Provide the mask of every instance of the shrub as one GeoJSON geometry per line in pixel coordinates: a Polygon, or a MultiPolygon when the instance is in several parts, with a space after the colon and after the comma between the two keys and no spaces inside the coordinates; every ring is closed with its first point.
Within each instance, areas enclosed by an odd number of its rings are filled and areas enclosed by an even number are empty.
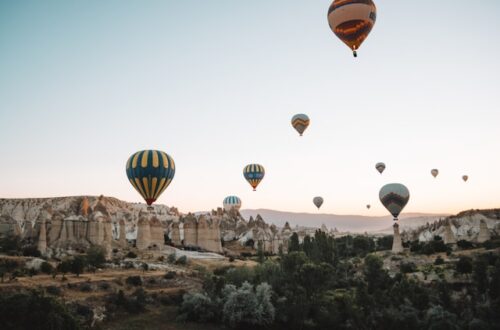
{"type": "Polygon", "coordinates": [[[126,280],[126,284],[134,286],[142,286],[143,282],[141,277],[139,276],[128,276],[126,280]]]}
{"type": "Polygon", "coordinates": [[[412,273],[416,271],[417,269],[415,263],[411,262],[405,262],[400,264],[400,271],[403,273],[412,273]]]}
{"type": "Polygon", "coordinates": [[[165,279],[171,279],[175,278],[176,274],[176,272],[174,271],[168,271],[164,276],[165,279]]]}
{"type": "Polygon", "coordinates": [[[84,257],[80,256],[77,256],[73,258],[70,263],[70,268],[71,272],[77,275],[77,277],[83,272],[86,265],[87,265],[86,260],[84,257]]]}
{"type": "Polygon", "coordinates": [[[171,253],[173,254],[168,255],[167,260],[167,262],[172,264],[175,263],[176,259],[176,257],[175,253],[171,253]]]}
{"type": "Polygon", "coordinates": [[[54,297],[46,296],[39,292],[34,292],[27,294],[20,294],[8,295],[4,294],[0,295],[0,324],[2,324],[2,329],[37,329],[41,330],[50,329],[80,329],[79,325],[77,321],[67,309],[65,305],[57,301],[54,297]]]}
{"type": "Polygon", "coordinates": [[[106,255],[105,250],[104,248],[100,246],[94,245],[87,250],[86,258],[89,265],[94,267],[97,268],[102,268],[102,267],[106,260],[105,255],[106,255]]]}
{"type": "Polygon", "coordinates": [[[111,286],[110,285],[108,282],[103,282],[99,284],[99,288],[103,290],[109,290],[111,286]]]}
{"type": "Polygon", "coordinates": [[[126,258],[137,258],[137,254],[132,251],[129,251],[126,256],[126,258]]]}
{"type": "Polygon", "coordinates": [[[441,265],[445,263],[444,259],[440,256],[439,256],[435,259],[434,264],[437,265],[441,265]]]}
{"type": "Polygon", "coordinates": [[[54,286],[47,286],[45,289],[47,293],[53,295],[57,296],[61,295],[62,291],[60,287],[54,286]]]}
{"type": "Polygon", "coordinates": [[[80,291],[85,292],[89,292],[93,291],[92,286],[88,283],[83,283],[80,287],[80,291]]]}
{"type": "Polygon", "coordinates": [[[54,270],[54,268],[51,264],[47,262],[43,262],[40,267],[41,272],[45,273],[46,274],[52,274],[54,270]]]}
{"type": "Polygon", "coordinates": [[[234,262],[235,260],[234,256],[230,256],[229,258],[229,262],[234,262]]]}
{"type": "Polygon", "coordinates": [[[183,300],[182,304],[180,308],[180,319],[195,321],[205,322],[210,321],[214,319],[216,314],[216,307],[210,298],[206,294],[198,293],[188,293],[183,296],[183,300]]]}
{"type": "Polygon", "coordinates": [[[461,256],[458,261],[456,265],[456,270],[458,273],[465,274],[469,274],[472,272],[473,268],[472,259],[469,257],[465,256],[461,256]]]}
{"type": "Polygon", "coordinates": [[[471,242],[464,240],[459,240],[457,243],[457,247],[458,247],[465,250],[474,248],[474,244],[471,242]]]}
{"type": "Polygon", "coordinates": [[[184,254],[183,256],[179,257],[176,261],[175,263],[179,265],[186,265],[187,263],[187,258],[184,254]]]}
{"type": "Polygon", "coordinates": [[[24,247],[22,250],[22,254],[23,256],[40,257],[41,255],[40,251],[39,251],[35,245],[31,245],[24,247]]]}

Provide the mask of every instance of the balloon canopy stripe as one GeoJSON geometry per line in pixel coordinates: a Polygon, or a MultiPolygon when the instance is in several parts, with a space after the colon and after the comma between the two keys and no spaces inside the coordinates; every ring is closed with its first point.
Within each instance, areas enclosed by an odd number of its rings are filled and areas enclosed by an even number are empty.
{"type": "Polygon", "coordinates": [[[126,172],[130,182],[146,201],[148,205],[151,205],[168,186],[175,175],[175,166],[172,158],[167,154],[161,151],[155,150],[145,150],[134,153],[127,162],[126,172]]]}

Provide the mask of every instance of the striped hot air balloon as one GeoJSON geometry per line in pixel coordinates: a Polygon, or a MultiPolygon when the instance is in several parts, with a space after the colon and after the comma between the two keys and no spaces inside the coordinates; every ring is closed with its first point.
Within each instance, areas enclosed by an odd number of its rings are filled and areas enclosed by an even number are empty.
{"type": "Polygon", "coordinates": [[[243,174],[245,178],[250,184],[253,188],[254,191],[256,191],[256,188],[264,177],[265,173],[265,170],[263,166],[258,164],[250,164],[244,167],[243,174]]]}
{"type": "Polygon", "coordinates": [[[384,206],[393,216],[395,221],[397,221],[399,215],[409,201],[410,195],[409,190],[404,185],[397,183],[392,183],[386,185],[382,187],[379,193],[379,197],[381,202],[384,206]]]}
{"type": "Polygon", "coordinates": [[[334,34],[352,50],[355,58],[357,55],[357,51],[372,29],[376,20],[376,7],[372,0],[335,0],[328,9],[328,19],[329,25],[334,34]]]}
{"type": "Polygon", "coordinates": [[[223,201],[223,206],[226,211],[230,211],[232,209],[239,210],[241,207],[241,200],[239,197],[235,196],[227,196],[223,201]]]}
{"type": "Polygon", "coordinates": [[[292,117],[291,123],[292,125],[298,133],[302,136],[304,132],[307,128],[309,126],[310,120],[308,116],[304,114],[297,114],[292,117]]]}
{"type": "Polygon", "coordinates": [[[129,180],[132,185],[144,199],[149,206],[157,200],[157,199],[170,184],[175,174],[175,164],[172,158],[165,152],[156,150],[143,150],[133,154],[128,160],[126,164],[126,173],[129,180]]]}

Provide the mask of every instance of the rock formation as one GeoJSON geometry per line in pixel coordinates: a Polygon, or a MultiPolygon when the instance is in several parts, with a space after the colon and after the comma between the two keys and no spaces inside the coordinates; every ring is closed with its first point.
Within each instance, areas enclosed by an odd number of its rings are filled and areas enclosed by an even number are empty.
{"type": "Polygon", "coordinates": [[[491,239],[491,236],[486,223],[483,219],[482,221],[481,219],[479,227],[479,232],[476,240],[478,243],[482,243],[491,239]]]}
{"type": "Polygon", "coordinates": [[[187,247],[194,247],[198,246],[198,239],[197,220],[195,216],[191,214],[188,214],[184,220],[184,240],[183,245],[187,247]]]}
{"type": "Polygon", "coordinates": [[[457,242],[454,234],[451,228],[451,225],[449,221],[447,221],[444,231],[443,240],[445,244],[456,244],[456,242],[457,242]]]}
{"type": "Polygon", "coordinates": [[[174,221],[172,224],[171,231],[171,240],[174,246],[181,246],[181,239],[179,226],[179,222],[174,221]]]}
{"type": "Polygon", "coordinates": [[[397,222],[393,224],[394,232],[393,239],[392,252],[394,253],[398,253],[403,252],[403,247],[401,238],[399,230],[399,226],[397,222]]]}
{"type": "Polygon", "coordinates": [[[145,250],[149,247],[150,247],[151,240],[150,225],[149,220],[148,218],[144,216],[144,217],[140,218],[137,225],[138,226],[136,244],[137,249],[141,250],[145,250]]]}
{"type": "Polygon", "coordinates": [[[120,247],[124,248],[127,247],[126,233],[125,222],[122,218],[119,222],[119,243],[120,247]]]}
{"type": "Polygon", "coordinates": [[[46,229],[46,224],[44,219],[43,218],[39,224],[39,235],[37,244],[37,248],[43,256],[44,255],[45,255],[47,251],[46,229]]]}

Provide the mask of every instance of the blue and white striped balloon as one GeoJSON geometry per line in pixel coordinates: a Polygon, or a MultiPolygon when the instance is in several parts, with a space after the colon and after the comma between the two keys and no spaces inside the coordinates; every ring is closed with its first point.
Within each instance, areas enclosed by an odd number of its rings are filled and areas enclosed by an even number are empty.
{"type": "Polygon", "coordinates": [[[234,208],[234,210],[235,208],[238,212],[241,207],[241,200],[239,197],[235,196],[227,196],[223,201],[223,206],[226,211],[229,211],[234,208]]]}

